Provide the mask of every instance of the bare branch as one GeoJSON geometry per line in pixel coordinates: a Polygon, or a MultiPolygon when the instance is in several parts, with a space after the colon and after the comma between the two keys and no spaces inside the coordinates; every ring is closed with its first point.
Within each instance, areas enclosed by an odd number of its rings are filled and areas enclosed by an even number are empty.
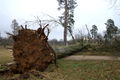
{"type": "Polygon", "coordinates": [[[43,30],[48,26],[50,25],[48,23],[43,29],[43,30]]]}
{"type": "Polygon", "coordinates": [[[13,36],[13,34],[6,32],[7,35],[13,36]]]}
{"type": "Polygon", "coordinates": [[[22,30],[24,30],[24,27],[21,25],[22,30]]]}
{"type": "Polygon", "coordinates": [[[50,31],[48,27],[47,28],[48,32],[47,37],[49,36],[50,31]]]}
{"type": "Polygon", "coordinates": [[[42,27],[41,21],[38,16],[37,17],[38,21],[40,26],[41,29],[42,27]]]}
{"type": "Polygon", "coordinates": [[[25,29],[27,29],[27,25],[25,25],[25,29]]]}
{"type": "Polygon", "coordinates": [[[111,8],[115,6],[117,2],[117,0],[114,0],[113,4],[111,8]]]}

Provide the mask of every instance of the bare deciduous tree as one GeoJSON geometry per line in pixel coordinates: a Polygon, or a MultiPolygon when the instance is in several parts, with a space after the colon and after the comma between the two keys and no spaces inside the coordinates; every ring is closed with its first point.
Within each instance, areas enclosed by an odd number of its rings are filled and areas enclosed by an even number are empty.
{"type": "Polygon", "coordinates": [[[18,33],[18,31],[20,28],[17,21],[16,20],[15,18],[12,22],[11,28],[12,26],[13,31],[12,31],[14,35],[17,35],[18,33]]]}

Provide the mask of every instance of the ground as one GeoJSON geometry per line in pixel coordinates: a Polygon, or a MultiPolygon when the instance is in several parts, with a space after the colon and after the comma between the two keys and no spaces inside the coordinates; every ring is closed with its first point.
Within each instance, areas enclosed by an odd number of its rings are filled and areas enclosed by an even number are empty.
{"type": "Polygon", "coordinates": [[[120,62],[120,57],[114,56],[98,56],[84,55],[72,55],[74,56],[70,56],[63,58],[66,60],[119,60],[120,62]]]}
{"type": "Polygon", "coordinates": [[[0,64],[2,64],[10,62],[13,60],[12,52],[9,50],[3,47],[0,47],[0,64]]]}
{"type": "MultiPolygon", "coordinates": [[[[55,65],[50,65],[48,69],[44,72],[40,72],[40,74],[44,75],[46,78],[41,79],[37,77],[35,77],[31,75],[29,79],[26,80],[120,80],[120,61],[114,60],[115,61],[111,60],[67,60],[61,59],[57,61],[59,68],[57,69],[53,66],[55,65]]],[[[10,51],[3,48],[0,48],[0,64],[2,64],[10,62],[13,60],[12,53],[11,51],[10,53],[10,51]]],[[[7,80],[5,79],[9,76],[3,75],[5,76],[0,75],[0,80],[7,80]]],[[[3,69],[7,67],[3,66],[1,67],[0,68],[1,71],[3,69]]],[[[15,75],[12,77],[17,77],[19,74],[15,75]]]]}
{"type": "MultiPolygon", "coordinates": [[[[36,77],[31,76],[30,79],[27,80],[120,80],[120,62],[118,61],[90,61],[86,60],[82,61],[68,60],[59,60],[58,62],[59,68],[57,69],[54,68],[53,65],[49,66],[49,68],[44,72],[39,73],[43,75],[46,77],[48,78],[41,79],[36,77]]],[[[6,76],[0,76],[0,78],[1,80],[5,80],[6,76]]],[[[19,75],[15,75],[14,77],[15,77],[19,75]]]]}

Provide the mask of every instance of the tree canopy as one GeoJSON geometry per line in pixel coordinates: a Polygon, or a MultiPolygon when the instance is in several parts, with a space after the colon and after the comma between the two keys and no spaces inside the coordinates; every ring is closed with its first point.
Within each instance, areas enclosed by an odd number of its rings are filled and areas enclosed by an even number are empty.
{"type": "Polygon", "coordinates": [[[114,20],[110,19],[109,18],[105,24],[106,26],[106,32],[104,38],[105,36],[105,39],[109,40],[113,39],[116,35],[118,31],[118,27],[116,25],[115,27],[114,20]]]}
{"type": "Polygon", "coordinates": [[[97,33],[98,29],[96,25],[92,25],[92,29],[90,31],[92,35],[92,38],[95,39],[97,38],[97,33]]]}

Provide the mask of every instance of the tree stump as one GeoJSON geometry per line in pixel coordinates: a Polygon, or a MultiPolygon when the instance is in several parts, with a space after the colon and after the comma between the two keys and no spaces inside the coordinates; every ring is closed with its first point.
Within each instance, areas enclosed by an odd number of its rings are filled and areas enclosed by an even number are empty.
{"type": "Polygon", "coordinates": [[[33,30],[25,28],[24,29],[22,25],[21,28],[23,28],[18,31],[18,35],[12,35],[13,41],[14,39],[13,51],[13,55],[15,63],[15,64],[11,66],[10,70],[15,73],[23,73],[32,69],[35,69],[41,71],[47,70],[46,69],[49,65],[50,63],[54,63],[56,66],[56,55],[54,51],[50,45],[49,46],[48,39],[49,31],[48,24],[46,26],[42,28],[43,27],[38,28],[37,30],[33,30]],[[44,31],[47,27],[48,33],[46,36],[44,32],[44,31]]]}

